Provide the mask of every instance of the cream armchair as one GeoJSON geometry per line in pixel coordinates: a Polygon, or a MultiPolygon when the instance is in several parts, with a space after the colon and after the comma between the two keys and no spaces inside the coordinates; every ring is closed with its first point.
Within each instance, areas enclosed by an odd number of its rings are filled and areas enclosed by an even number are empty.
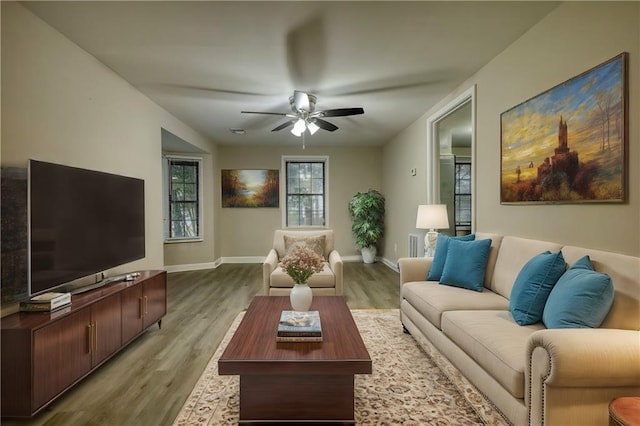
{"type": "Polygon", "coordinates": [[[295,244],[308,244],[318,247],[324,247],[323,253],[326,261],[322,272],[314,274],[309,280],[308,284],[311,288],[314,295],[343,295],[343,262],[339,254],[334,248],[334,235],[333,230],[311,230],[307,231],[275,230],[273,246],[263,264],[263,286],[265,295],[289,295],[290,291],[294,284],[292,280],[281,268],[278,263],[285,256],[287,248],[295,244]]]}

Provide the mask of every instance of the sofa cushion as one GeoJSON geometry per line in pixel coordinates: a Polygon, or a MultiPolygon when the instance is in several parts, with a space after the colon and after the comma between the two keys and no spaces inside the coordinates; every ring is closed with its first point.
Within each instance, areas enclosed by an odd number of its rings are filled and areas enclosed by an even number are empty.
{"type": "Polygon", "coordinates": [[[541,320],[546,301],[553,287],[561,276],[565,271],[566,265],[561,251],[553,253],[546,251],[535,256],[526,263],[521,270],[518,275],[511,291],[509,309],[515,320],[519,325],[526,325],[535,323],[541,320]]]}
{"type": "Polygon", "coordinates": [[[563,247],[560,244],[549,242],[510,236],[505,236],[502,240],[496,261],[492,281],[488,287],[505,297],[509,298],[511,294],[512,288],[518,274],[524,265],[534,256],[544,251],[557,252],[563,247]]]}
{"type": "Polygon", "coordinates": [[[584,256],[588,255],[593,266],[596,271],[608,274],[614,284],[614,298],[612,306],[604,321],[601,325],[602,328],[612,328],[630,330],[640,330],[640,292],[638,288],[640,281],[640,257],[625,255],[604,251],[572,246],[564,246],[562,251],[566,261],[571,265],[584,256]]]}
{"type": "Polygon", "coordinates": [[[447,256],[440,281],[441,284],[449,285],[468,289],[481,292],[484,287],[485,270],[491,246],[491,240],[485,238],[484,240],[468,241],[451,240],[449,244],[447,256]]]}
{"type": "Polygon", "coordinates": [[[507,299],[488,290],[480,293],[466,290],[467,289],[439,285],[435,282],[419,281],[421,282],[410,282],[403,285],[403,298],[407,300],[418,312],[424,316],[435,326],[440,329],[442,314],[447,311],[458,310],[508,310],[508,301],[507,299]]]}
{"type": "Polygon", "coordinates": [[[325,260],[325,255],[324,257],[326,236],[324,235],[310,236],[306,236],[284,235],[285,251],[285,256],[289,255],[296,251],[299,247],[308,247],[325,260]]]}
{"type": "Polygon", "coordinates": [[[595,272],[588,256],[584,256],[573,264],[560,278],[551,292],[543,313],[543,321],[547,328],[597,328],[602,324],[612,305],[614,296],[614,290],[611,278],[607,274],[595,272]]]}
{"type": "Polygon", "coordinates": [[[430,269],[427,276],[427,280],[439,281],[441,278],[447,256],[449,244],[450,240],[469,241],[473,241],[475,238],[475,234],[471,234],[457,237],[452,237],[441,234],[439,234],[437,240],[435,252],[430,269]]]}
{"type": "MultiPolygon", "coordinates": [[[[331,270],[328,263],[325,262],[323,269],[320,273],[314,273],[309,279],[307,283],[311,288],[322,288],[335,287],[335,275],[331,270]]],[[[294,284],[290,276],[278,265],[271,275],[270,287],[286,288],[292,288],[294,284]]]]}
{"type": "Polygon", "coordinates": [[[544,329],[544,325],[540,323],[524,326],[517,325],[508,311],[485,311],[453,311],[445,312],[442,317],[442,331],[450,339],[516,398],[524,398],[525,380],[525,370],[527,343],[532,333],[544,329]]]}
{"type": "Polygon", "coordinates": [[[477,240],[484,239],[491,239],[491,247],[487,264],[485,275],[485,287],[495,291],[491,288],[491,284],[494,272],[495,265],[501,244],[503,237],[502,235],[491,233],[476,232],[475,235],[477,240]]]}

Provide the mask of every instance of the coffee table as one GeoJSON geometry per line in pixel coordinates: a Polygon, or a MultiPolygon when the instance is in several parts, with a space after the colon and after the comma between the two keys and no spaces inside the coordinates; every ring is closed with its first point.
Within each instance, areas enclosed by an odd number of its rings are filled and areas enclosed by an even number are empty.
{"type": "Polygon", "coordinates": [[[281,312],[292,309],[288,297],[274,296],[256,296],[251,303],[243,319],[218,362],[219,375],[240,375],[240,423],[277,422],[312,422],[354,424],[354,374],[372,374],[372,362],[344,298],[340,296],[314,296],[311,310],[319,310],[324,342],[276,342],[276,333],[281,312]]]}

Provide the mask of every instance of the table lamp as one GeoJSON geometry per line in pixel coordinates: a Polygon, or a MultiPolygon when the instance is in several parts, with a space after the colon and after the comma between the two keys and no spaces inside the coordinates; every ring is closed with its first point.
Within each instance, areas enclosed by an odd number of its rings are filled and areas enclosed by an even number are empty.
{"type": "Polygon", "coordinates": [[[445,204],[432,204],[428,205],[419,205],[418,208],[416,224],[416,228],[429,230],[425,236],[425,257],[433,257],[435,251],[438,235],[437,229],[448,229],[449,227],[447,208],[445,204]]]}

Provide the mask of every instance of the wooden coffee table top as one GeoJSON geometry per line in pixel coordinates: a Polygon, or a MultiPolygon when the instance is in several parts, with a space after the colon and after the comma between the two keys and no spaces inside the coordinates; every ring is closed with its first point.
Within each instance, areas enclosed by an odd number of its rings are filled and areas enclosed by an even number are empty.
{"type": "Polygon", "coordinates": [[[258,375],[299,374],[312,375],[371,374],[372,370],[371,358],[364,344],[343,296],[314,296],[310,310],[318,310],[320,314],[324,342],[276,342],[276,334],[281,312],[292,309],[288,296],[255,296],[242,321],[218,362],[218,370],[220,375],[258,375]]]}

